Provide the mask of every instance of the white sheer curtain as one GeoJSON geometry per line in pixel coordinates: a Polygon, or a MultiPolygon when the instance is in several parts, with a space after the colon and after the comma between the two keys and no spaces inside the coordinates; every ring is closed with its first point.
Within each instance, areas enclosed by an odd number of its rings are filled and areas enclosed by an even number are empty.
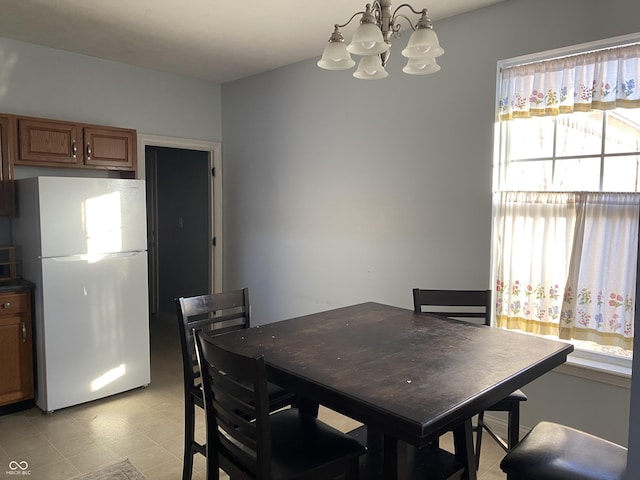
{"type": "Polygon", "coordinates": [[[638,228],[640,213],[640,194],[588,193],[578,193],[576,225],[567,281],[565,286],[560,328],[560,338],[594,341],[602,345],[613,345],[631,351],[633,344],[633,326],[638,244],[638,228]]]}
{"type": "Polygon", "coordinates": [[[621,194],[613,193],[500,192],[497,204],[496,259],[494,264],[496,283],[496,321],[498,326],[569,339],[591,340],[603,345],[614,345],[631,350],[633,335],[633,311],[637,263],[638,227],[640,216],[640,193],[621,194]]]}
{"type": "Polygon", "coordinates": [[[495,307],[497,326],[521,330],[532,333],[547,335],[558,335],[560,315],[575,229],[576,213],[573,194],[550,192],[500,192],[497,206],[496,257],[494,264],[496,284],[495,307]]]}

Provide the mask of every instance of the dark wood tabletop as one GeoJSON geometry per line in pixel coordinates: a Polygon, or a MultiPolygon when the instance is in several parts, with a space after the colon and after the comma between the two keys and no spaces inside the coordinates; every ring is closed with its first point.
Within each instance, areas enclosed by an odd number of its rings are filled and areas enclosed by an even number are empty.
{"type": "Polygon", "coordinates": [[[418,446],[423,445],[540,376],[566,361],[567,355],[574,349],[571,344],[425,314],[417,314],[410,310],[374,303],[365,303],[309,315],[223,335],[216,340],[228,348],[249,355],[264,355],[272,381],[316,400],[320,403],[402,441],[418,446]]]}

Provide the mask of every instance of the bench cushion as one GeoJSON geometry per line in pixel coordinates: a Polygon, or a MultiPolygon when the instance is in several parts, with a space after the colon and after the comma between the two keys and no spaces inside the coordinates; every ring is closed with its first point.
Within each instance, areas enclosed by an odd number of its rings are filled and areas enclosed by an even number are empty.
{"type": "Polygon", "coordinates": [[[627,449],[614,443],[569,427],[550,422],[540,422],[524,437],[520,443],[505,456],[500,465],[502,469],[512,480],[621,480],[626,470],[627,449]]]}

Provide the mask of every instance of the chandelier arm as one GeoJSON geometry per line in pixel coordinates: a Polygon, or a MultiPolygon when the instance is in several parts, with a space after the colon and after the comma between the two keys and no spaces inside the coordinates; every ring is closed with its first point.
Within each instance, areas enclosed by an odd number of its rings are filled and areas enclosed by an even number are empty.
{"type": "MultiPolygon", "coordinates": [[[[396,17],[398,11],[403,7],[407,7],[415,14],[424,14],[428,15],[428,11],[426,8],[421,10],[416,10],[409,4],[405,3],[400,5],[395,9],[393,13],[392,18],[396,17]]],[[[407,17],[402,16],[405,18],[407,17]]]]}
{"type": "Polygon", "coordinates": [[[373,11],[379,12],[382,10],[382,6],[379,0],[374,0],[372,3],[368,4],[373,11]]]}
{"type": "Polygon", "coordinates": [[[346,23],[342,24],[335,24],[335,27],[338,28],[343,28],[349,25],[353,20],[356,16],[360,15],[364,15],[365,13],[364,11],[361,11],[354,13],[352,16],[346,23]]]}
{"type": "Polygon", "coordinates": [[[406,15],[402,14],[394,14],[392,22],[393,24],[393,29],[396,33],[401,29],[400,25],[396,21],[397,18],[402,18],[407,21],[407,22],[413,31],[417,30],[411,21],[406,15]]]}

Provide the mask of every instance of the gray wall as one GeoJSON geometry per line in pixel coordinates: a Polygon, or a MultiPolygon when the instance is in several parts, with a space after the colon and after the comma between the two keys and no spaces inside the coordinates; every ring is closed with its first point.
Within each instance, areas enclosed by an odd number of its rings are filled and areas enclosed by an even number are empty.
{"type": "Polygon", "coordinates": [[[220,86],[181,76],[167,74],[6,39],[0,37],[0,112],[17,114],[137,129],[139,133],[171,136],[213,141],[221,141],[220,86]]]}
{"type": "MultiPolygon", "coordinates": [[[[140,133],[178,137],[219,142],[221,138],[220,86],[186,77],[161,73],[149,70],[33,45],[0,37],[0,112],[136,129],[140,133]]],[[[11,243],[10,221],[0,216],[0,244],[11,243]]],[[[20,175],[24,177],[43,172],[39,169],[21,168],[20,175]]],[[[58,169],[56,173],[63,176],[64,171],[58,169]]]]}
{"type": "MultiPolygon", "coordinates": [[[[222,86],[222,106],[225,177],[225,288],[250,287],[254,321],[258,324],[356,302],[372,300],[410,308],[412,287],[489,288],[490,268],[491,181],[496,67],[497,60],[634,32],[638,29],[640,3],[635,0],[509,0],[490,7],[435,23],[445,54],[439,61],[443,70],[433,76],[413,77],[402,74],[400,51],[408,35],[394,42],[387,80],[368,82],[353,79],[350,72],[326,72],[315,67],[316,58],[222,86]]],[[[553,372],[524,389],[531,397],[523,408],[523,424],[530,426],[540,419],[553,417],[626,445],[629,410],[629,390],[553,372]]],[[[324,44],[319,38],[318,57],[324,44]]]]}

